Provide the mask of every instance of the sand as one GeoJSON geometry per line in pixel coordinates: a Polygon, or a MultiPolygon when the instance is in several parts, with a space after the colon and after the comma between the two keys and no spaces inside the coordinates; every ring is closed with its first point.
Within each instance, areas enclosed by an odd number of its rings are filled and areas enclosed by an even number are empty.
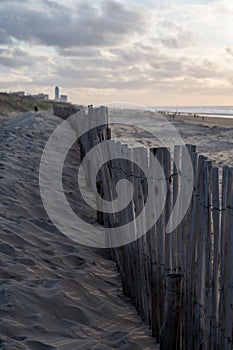
{"type": "MultiPolygon", "coordinates": [[[[206,117],[197,116],[199,117],[188,116],[176,115],[175,120],[178,121],[184,121],[185,123],[199,125],[215,126],[222,127],[233,127],[233,118],[227,117],[212,117],[204,116],[206,117]]],[[[173,118],[167,117],[168,120],[170,120],[173,118]]]]}
{"type": "MultiPolygon", "coordinates": [[[[137,315],[130,303],[122,294],[120,279],[114,263],[104,259],[93,250],[79,245],[58,231],[52,224],[43,208],[40,196],[38,182],[38,167],[45,143],[52,132],[62,121],[50,113],[43,114],[30,112],[19,117],[0,123],[0,242],[0,348],[9,350],[20,349],[46,350],[63,349],[97,349],[101,350],[118,349],[122,350],[147,349],[156,349],[155,340],[151,338],[146,326],[137,315]]],[[[199,151],[206,155],[218,165],[227,164],[233,166],[233,127],[221,120],[214,124],[205,121],[175,120],[173,123],[186,143],[197,144],[199,151]]],[[[133,145],[137,144],[151,147],[157,145],[157,141],[151,139],[146,132],[137,130],[136,125],[138,120],[143,120],[144,112],[116,112],[109,117],[123,123],[126,118],[132,126],[114,126],[112,134],[115,138],[133,145]]],[[[77,151],[74,147],[69,156],[64,172],[65,190],[73,207],[80,206],[80,196],[74,189],[78,158],[76,159],[77,151]]],[[[163,125],[157,125],[154,116],[150,115],[149,130],[160,130],[163,125]]],[[[83,214],[90,221],[95,222],[95,215],[83,207],[83,214]]]]}
{"type": "MultiPolygon", "coordinates": [[[[225,118],[210,118],[205,117],[203,121],[201,118],[179,117],[174,120],[167,118],[168,122],[174,125],[182,139],[187,144],[192,144],[197,146],[197,151],[212,160],[214,165],[222,167],[223,165],[233,166],[233,119],[225,118]]],[[[158,135],[163,134],[165,138],[169,139],[170,135],[166,122],[158,122],[154,113],[147,111],[110,111],[110,121],[116,123],[122,123],[122,125],[113,125],[112,127],[113,131],[112,134],[115,139],[128,144],[133,147],[142,145],[146,147],[158,147],[163,145],[156,139],[146,132],[158,135]],[[145,117],[147,121],[145,126],[144,121],[145,117]],[[123,125],[126,122],[131,125],[123,125]],[[138,125],[141,129],[141,130],[137,128],[138,125]]]]}
{"type": "MultiPolygon", "coordinates": [[[[43,208],[40,196],[38,182],[38,170],[40,159],[46,140],[61,121],[49,113],[41,115],[29,112],[17,118],[12,119],[7,122],[0,122],[0,140],[1,144],[0,157],[0,315],[0,348],[8,350],[20,349],[49,350],[97,349],[101,350],[118,349],[123,350],[155,349],[155,340],[150,337],[149,332],[130,303],[122,294],[120,278],[113,262],[104,259],[90,248],[86,248],[72,241],[54,227],[43,208]]],[[[71,194],[73,204],[79,200],[72,186],[77,163],[75,160],[64,169],[64,173],[66,190],[71,194]]],[[[71,157],[75,158],[75,152],[71,157]]]]}

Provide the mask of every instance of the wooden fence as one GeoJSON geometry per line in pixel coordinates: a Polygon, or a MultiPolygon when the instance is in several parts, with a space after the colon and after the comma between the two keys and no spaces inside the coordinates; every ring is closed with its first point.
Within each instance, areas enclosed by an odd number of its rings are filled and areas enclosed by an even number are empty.
{"type": "MultiPolygon", "coordinates": [[[[160,342],[161,349],[206,350],[233,350],[233,169],[226,166],[221,169],[214,166],[211,161],[196,152],[195,146],[186,145],[192,161],[194,179],[192,197],[187,211],[178,227],[170,233],[166,233],[166,227],[176,200],[181,211],[185,198],[179,196],[179,190],[188,183],[184,180],[188,170],[183,146],[175,146],[173,150],[162,148],[147,149],[143,148],[130,149],[119,142],[109,141],[107,151],[114,159],[116,154],[124,157],[107,162],[101,169],[95,182],[90,177],[94,167],[99,165],[106,155],[99,153],[99,159],[90,163],[86,171],[87,185],[100,193],[103,198],[111,202],[116,198],[116,185],[123,177],[131,182],[134,188],[134,194],[132,200],[125,209],[115,213],[101,213],[102,207],[97,214],[98,222],[107,228],[120,227],[131,221],[135,222],[135,235],[146,226],[147,215],[143,215],[140,221],[135,220],[144,208],[150,190],[154,196],[154,204],[149,209],[149,217],[155,215],[157,201],[166,196],[164,209],[153,227],[143,236],[132,243],[111,249],[111,256],[116,261],[122,281],[123,293],[129,297],[141,317],[148,325],[157,342],[160,342]],[[151,166],[153,156],[161,165],[167,181],[157,188],[151,188],[144,175],[134,163],[135,159],[140,158],[146,168],[151,166]],[[123,159],[126,155],[132,162],[123,159]]],[[[90,107],[87,117],[91,126],[92,118],[103,118],[103,128],[92,129],[78,140],[81,147],[82,158],[97,144],[111,137],[107,122],[107,108],[97,109],[90,107]]],[[[124,189],[123,193],[127,194],[127,184],[123,182],[124,189]]],[[[76,130],[78,135],[78,125],[74,125],[76,130]]],[[[157,175],[156,167],[152,174],[157,175]]]]}
{"type": "Polygon", "coordinates": [[[84,106],[80,105],[80,106],[69,104],[71,103],[55,102],[53,104],[53,114],[65,120],[66,119],[75,113],[79,112],[80,111],[84,112],[84,106]]]}

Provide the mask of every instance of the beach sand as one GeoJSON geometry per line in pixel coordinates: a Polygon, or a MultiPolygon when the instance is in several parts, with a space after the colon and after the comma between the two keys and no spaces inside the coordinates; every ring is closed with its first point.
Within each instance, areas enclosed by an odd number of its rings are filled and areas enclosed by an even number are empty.
{"type": "MultiPolygon", "coordinates": [[[[38,171],[40,160],[46,141],[54,129],[62,122],[50,113],[37,114],[30,112],[18,117],[0,123],[0,140],[1,144],[0,157],[0,324],[0,347],[7,350],[20,349],[47,350],[62,349],[92,349],[107,350],[116,348],[122,350],[156,349],[155,340],[150,337],[149,332],[130,303],[122,294],[120,279],[114,263],[104,259],[90,248],[86,248],[72,241],[57,230],[48,218],[41,201],[38,183],[38,171]]],[[[186,143],[196,144],[199,151],[209,157],[218,165],[233,165],[233,127],[221,120],[214,124],[196,120],[176,120],[172,122],[186,143]]],[[[138,120],[143,120],[144,112],[115,112],[110,117],[110,122],[115,120],[121,124],[127,119],[130,125],[113,127],[113,136],[117,139],[132,145],[138,144],[153,147],[157,146],[157,141],[148,136],[147,132],[137,130],[136,125],[138,120]]],[[[80,205],[80,199],[74,189],[77,161],[75,148],[64,171],[65,188],[73,207],[80,205]]],[[[157,124],[152,113],[150,117],[149,130],[161,130],[162,125],[157,124]]],[[[88,219],[94,223],[96,217],[90,212],[85,212],[88,219]]]]}
{"type": "MultiPolygon", "coordinates": [[[[62,121],[49,113],[42,115],[29,112],[19,117],[0,123],[0,198],[0,348],[7,350],[22,349],[49,350],[97,349],[101,350],[118,349],[123,350],[156,349],[155,340],[150,337],[149,332],[131,304],[122,294],[120,278],[114,263],[104,259],[90,248],[86,248],[72,241],[57,230],[48,218],[41,201],[38,183],[38,167],[45,143],[52,132],[62,121]]],[[[72,187],[77,160],[65,167],[65,185],[71,196],[73,205],[80,200],[72,187]]]]}
{"type": "MultiPolygon", "coordinates": [[[[223,165],[233,166],[233,119],[225,118],[213,118],[205,117],[203,121],[201,118],[180,117],[180,116],[174,120],[166,118],[168,122],[172,124],[176,128],[184,143],[196,145],[198,153],[205,155],[210,160],[212,160],[214,165],[219,166],[225,166],[223,165]]],[[[163,134],[165,138],[169,139],[170,134],[164,117],[164,121],[157,121],[156,114],[149,111],[130,111],[114,110],[109,112],[109,119],[111,123],[120,123],[116,125],[112,124],[112,135],[115,139],[128,144],[133,147],[142,145],[146,147],[159,147],[163,146],[156,138],[151,136],[150,133],[157,135],[163,134]],[[145,117],[148,122],[144,123],[145,117]],[[126,123],[128,125],[122,125],[126,123]]]]}
{"type": "MultiPolygon", "coordinates": [[[[175,118],[176,121],[182,121],[189,124],[202,125],[212,126],[225,127],[233,127],[233,118],[225,117],[213,117],[203,116],[205,117],[197,116],[199,117],[188,116],[176,115],[175,118]]],[[[172,120],[172,118],[168,117],[167,118],[168,120],[172,120]]]]}

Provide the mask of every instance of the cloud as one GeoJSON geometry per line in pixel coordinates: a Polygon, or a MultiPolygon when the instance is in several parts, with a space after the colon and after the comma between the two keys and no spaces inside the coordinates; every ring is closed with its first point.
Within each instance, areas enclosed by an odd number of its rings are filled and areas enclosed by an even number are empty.
{"type": "Polygon", "coordinates": [[[101,55],[101,50],[97,48],[72,48],[64,49],[58,48],[57,51],[60,56],[69,57],[81,57],[79,58],[97,57],[101,55]]]}
{"type": "Polygon", "coordinates": [[[72,88],[79,87],[102,89],[126,89],[130,90],[153,89],[164,86],[176,88],[178,81],[182,81],[186,79],[195,83],[204,85],[215,79],[222,79],[223,75],[221,70],[215,65],[209,61],[204,59],[197,61],[187,57],[170,58],[169,54],[165,55],[158,52],[153,52],[150,46],[137,44],[129,47],[128,52],[124,49],[114,49],[102,51],[98,57],[71,57],[67,60],[65,65],[61,64],[54,67],[53,73],[56,78],[62,77],[63,84],[72,88]]]}
{"type": "Polygon", "coordinates": [[[0,51],[1,87],[11,83],[12,89],[48,89],[52,86],[59,85],[71,91],[81,90],[99,97],[98,90],[104,94],[121,95],[125,97],[138,95],[137,101],[143,96],[152,101],[155,95],[166,97],[168,93],[183,101],[184,97],[198,95],[198,89],[206,94],[208,90],[216,95],[218,90],[228,96],[227,89],[232,89],[233,78],[231,64],[233,50],[230,44],[233,38],[232,13],[233,8],[231,0],[199,1],[190,0],[158,1],[154,7],[154,1],[133,0],[134,4],[129,0],[74,0],[39,0],[35,1],[27,0],[21,2],[13,0],[1,0],[0,15],[0,51]],[[143,5],[151,3],[148,9],[143,5]],[[157,6],[159,2],[163,6],[157,6]]]}
{"type": "Polygon", "coordinates": [[[180,25],[178,25],[175,21],[171,21],[163,20],[159,22],[159,31],[158,40],[160,40],[161,44],[166,47],[169,48],[177,49],[194,46],[195,44],[195,33],[188,29],[184,28],[180,25]]]}
{"type": "Polygon", "coordinates": [[[81,46],[87,46],[100,47],[109,45],[113,46],[120,43],[126,39],[129,35],[133,35],[142,31],[146,21],[145,15],[141,9],[137,6],[129,7],[113,0],[105,0],[97,7],[89,0],[83,1],[79,1],[71,8],[60,5],[56,7],[54,2],[46,0],[39,2],[39,5],[29,1],[21,2],[20,4],[13,2],[4,2],[1,6],[0,18],[1,28],[11,37],[21,41],[28,41],[28,42],[63,48],[81,46]]]}
{"type": "Polygon", "coordinates": [[[12,43],[12,39],[7,33],[4,29],[0,29],[0,45],[10,44],[12,43]]]}
{"type": "Polygon", "coordinates": [[[30,65],[32,60],[32,59],[29,54],[29,53],[17,47],[13,47],[11,48],[0,48],[0,65],[11,68],[18,68],[30,65]]]}
{"type": "Polygon", "coordinates": [[[231,47],[226,47],[225,49],[228,55],[232,56],[233,58],[233,48],[231,47]]]}

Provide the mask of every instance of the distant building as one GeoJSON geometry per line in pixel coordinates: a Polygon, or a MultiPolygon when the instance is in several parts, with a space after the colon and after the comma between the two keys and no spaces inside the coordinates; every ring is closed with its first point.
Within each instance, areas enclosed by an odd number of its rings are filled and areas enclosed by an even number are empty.
{"type": "Polygon", "coordinates": [[[39,94],[33,95],[35,97],[39,99],[45,100],[49,100],[49,95],[48,94],[40,93],[39,94]]]}
{"type": "Polygon", "coordinates": [[[55,89],[55,100],[59,101],[59,87],[56,86],[55,89]]]}
{"type": "Polygon", "coordinates": [[[60,97],[60,101],[63,102],[67,102],[68,98],[67,95],[61,95],[60,97]]]}
{"type": "Polygon", "coordinates": [[[55,88],[55,97],[54,99],[55,101],[66,102],[68,101],[68,96],[66,95],[60,95],[59,87],[57,85],[55,88]]]}
{"type": "Polygon", "coordinates": [[[12,92],[12,94],[20,97],[25,96],[25,92],[23,91],[19,91],[17,92],[12,92]]]}

